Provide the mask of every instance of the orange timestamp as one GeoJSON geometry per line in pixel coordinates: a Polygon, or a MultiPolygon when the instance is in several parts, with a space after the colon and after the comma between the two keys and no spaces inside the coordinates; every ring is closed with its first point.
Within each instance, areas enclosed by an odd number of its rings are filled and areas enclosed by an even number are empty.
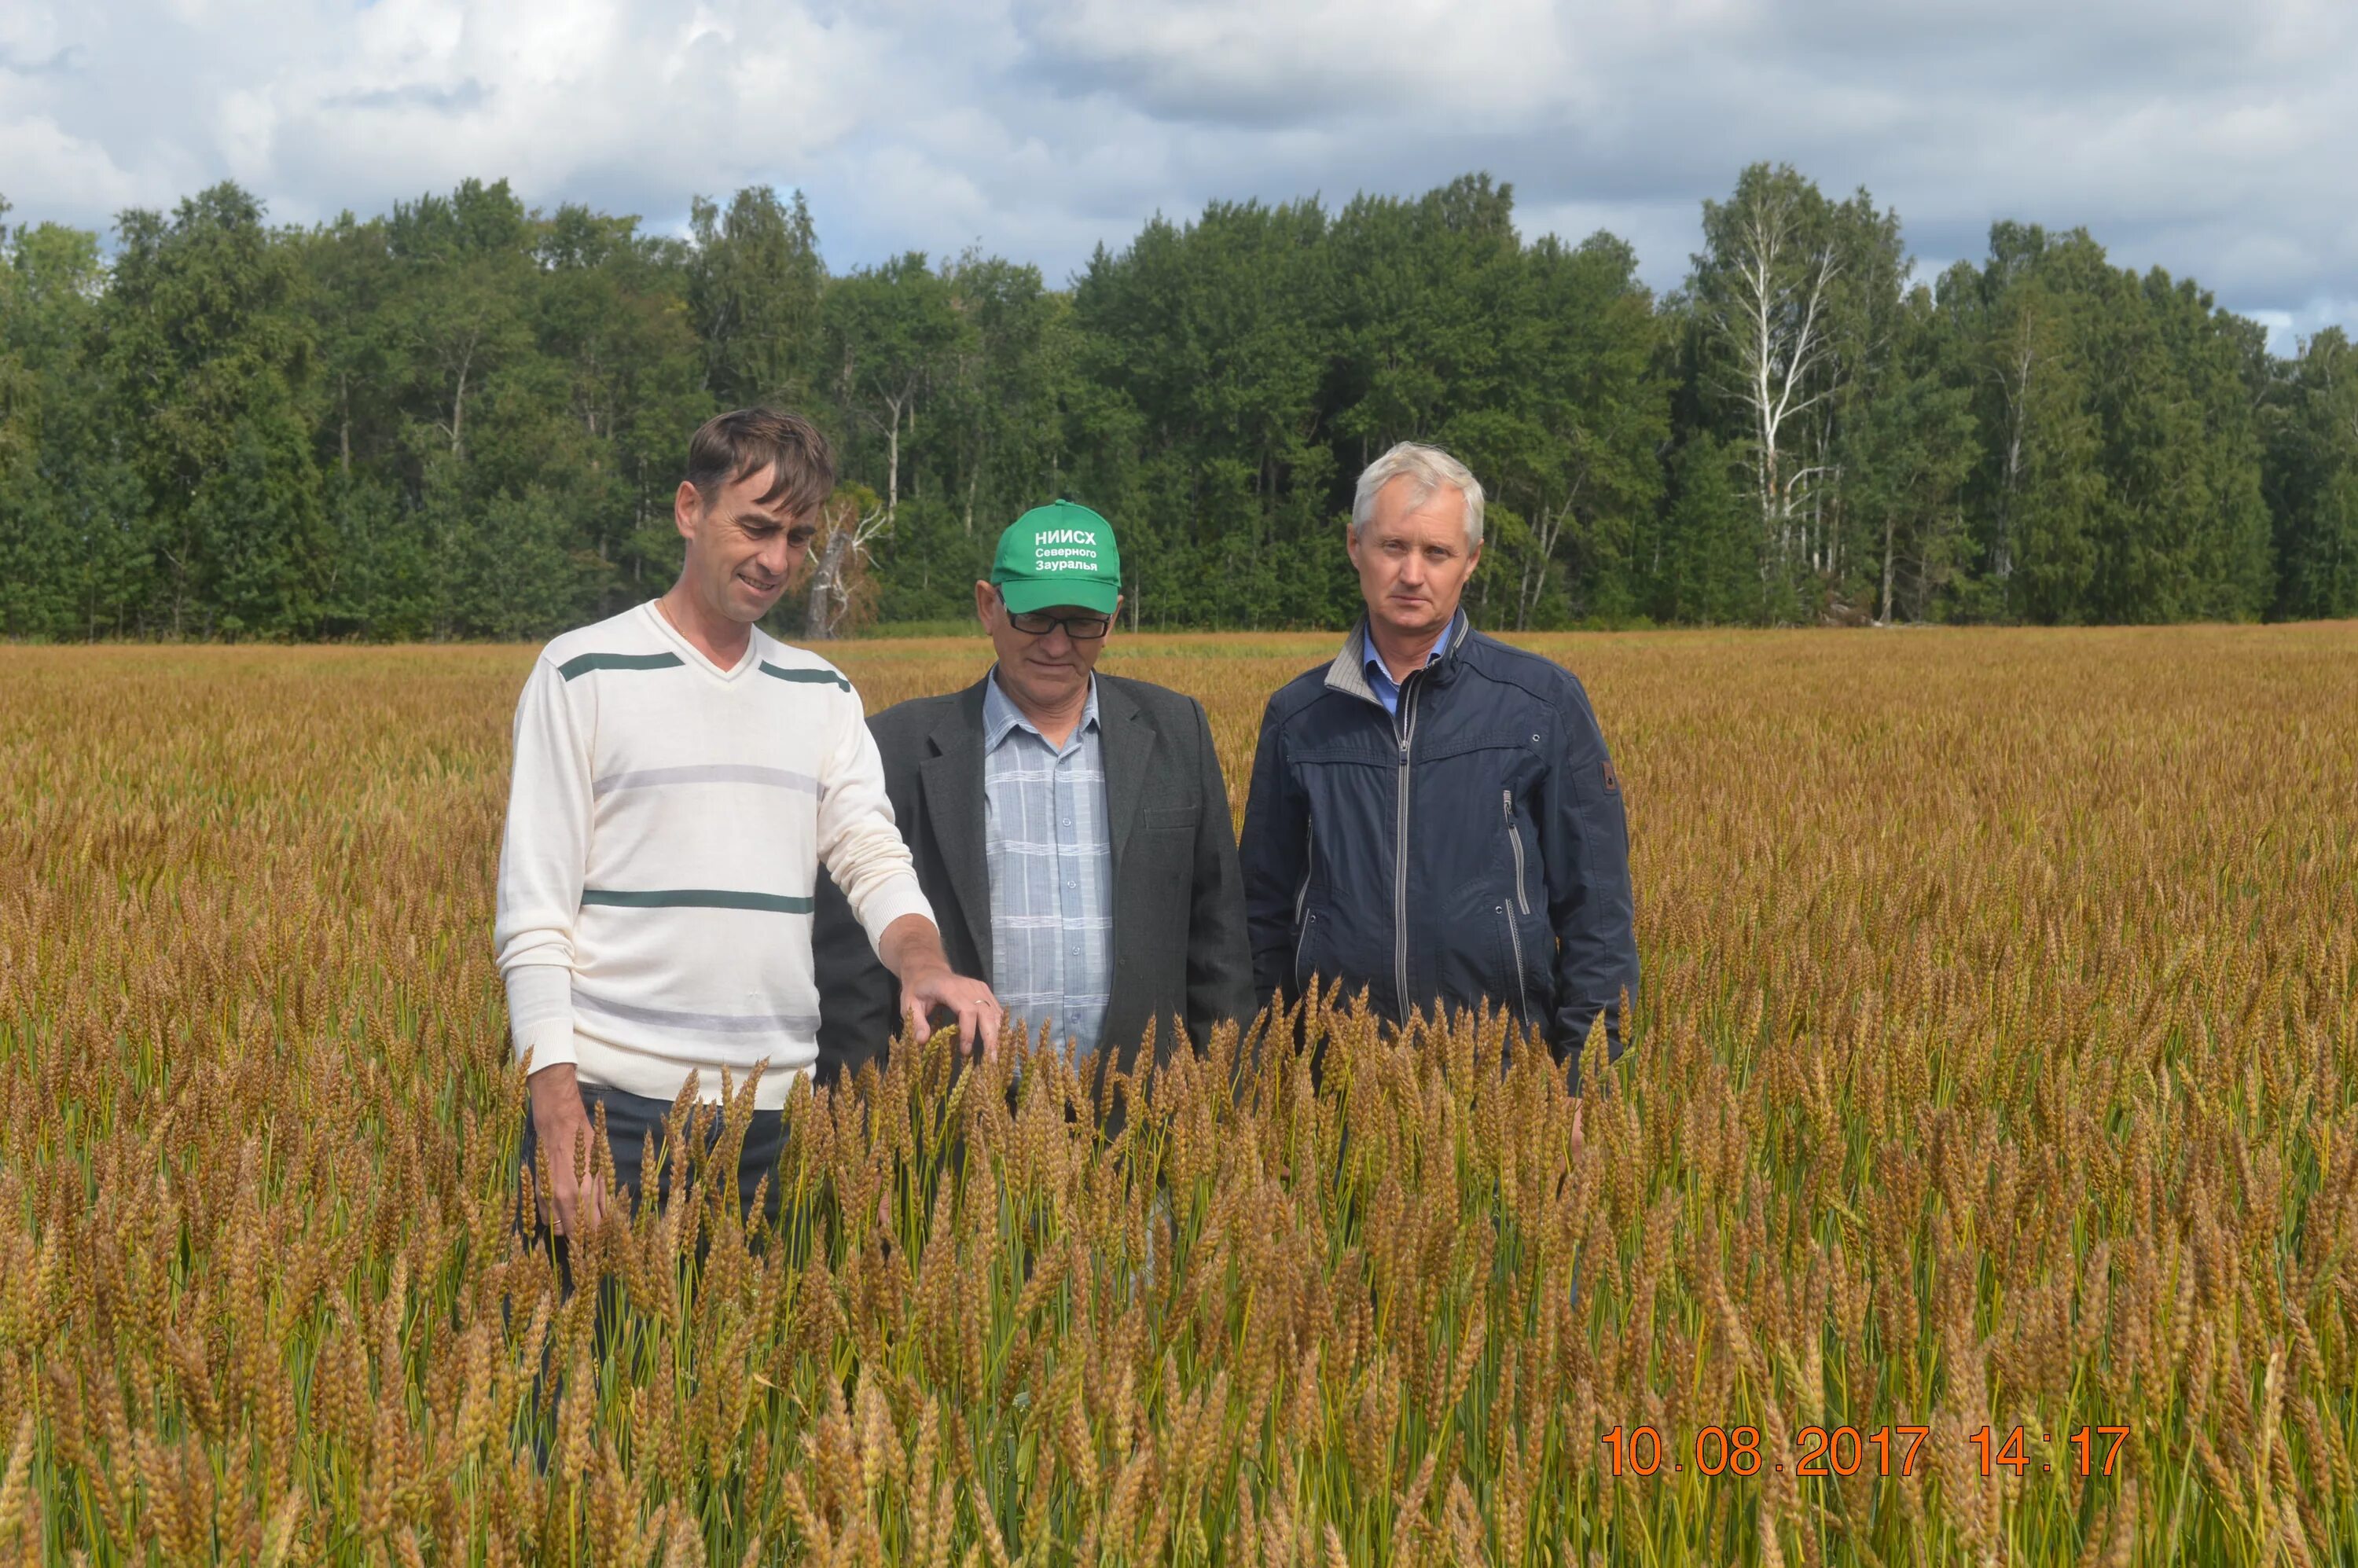
{"type": "MultiPolygon", "coordinates": [[[[1612,1428],[1602,1435],[1611,1476],[1695,1473],[1708,1476],[1755,1476],[1766,1470],[1801,1476],[1914,1476],[1924,1463],[1931,1428],[1914,1425],[1887,1425],[1876,1428],[1804,1426],[1793,1434],[1790,1456],[1766,1453],[1759,1429],[1749,1425],[1701,1427],[1683,1454],[1671,1449],[1658,1428],[1644,1426],[1612,1428]]],[[[2066,1433],[2060,1452],[2052,1433],[2031,1434],[2020,1425],[2001,1432],[1985,1425],[1968,1436],[1982,1475],[2075,1469],[2081,1476],[2115,1475],[2129,1429],[2125,1426],[2084,1426],[2066,1433]],[[2034,1458],[2033,1443],[2048,1445],[2049,1460],[2034,1458]]]]}

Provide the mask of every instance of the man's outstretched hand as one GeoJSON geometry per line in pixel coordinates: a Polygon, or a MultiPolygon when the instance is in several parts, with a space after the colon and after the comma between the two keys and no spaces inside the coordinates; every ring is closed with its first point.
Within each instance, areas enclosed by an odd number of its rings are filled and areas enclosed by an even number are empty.
{"type": "Polygon", "coordinates": [[[879,955],[901,982],[900,1009],[914,1037],[922,1041],[930,1032],[929,1016],[937,1006],[957,1015],[961,1051],[971,1053],[979,1047],[986,1058],[995,1054],[1004,1013],[988,984],[952,972],[936,927],[921,916],[907,914],[886,927],[879,955]]]}
{"type": "Polygon", "coordinates": [[[599,1189],[590,1179],[588,1153],[596,1133],[579,1088],[576,1067],[568,1062],[537,1070],[528,1078],[534,1130],[548,1170],[547,1190],[542,1194],[542,1217],[558,1236],[570,1236],[597,1222],[603,1212],[599,1189]]]}

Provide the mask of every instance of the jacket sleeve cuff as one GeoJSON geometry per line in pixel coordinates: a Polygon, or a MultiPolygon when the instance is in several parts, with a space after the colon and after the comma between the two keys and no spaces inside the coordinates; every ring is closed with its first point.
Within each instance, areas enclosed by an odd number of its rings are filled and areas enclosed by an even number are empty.
{"type": "Polygon", "coordinates": [[[520,1064],[529,1054],[533,1071],[578,1062],[571,990],[573,976],[571,968],[550,965],[521,965],[508,969],[504,976],[514,1047],[520,1064]]]}
{"type": "Polygon", "coordinates": [[[856,913],[873,949],[882,957],[882,940],[885,932],[898,918],[914,914],[938,928],[938,922],[914,875],[905,872],[894,875],[867,893],[856,913]]]}

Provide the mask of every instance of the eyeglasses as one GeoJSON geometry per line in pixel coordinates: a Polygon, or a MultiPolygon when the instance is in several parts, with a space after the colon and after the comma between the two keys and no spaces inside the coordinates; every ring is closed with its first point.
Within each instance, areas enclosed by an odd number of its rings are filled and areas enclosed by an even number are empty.
{"type": "Polygon", "coordinates": [[[1007,617],[1009,624],[1018,631],[1033,636],[1044,636],[1061,626],[1069,637],[1076,641],[1096,640],[1107,636],[1112,617],[1100,614],[1057,616],[1043,611],[1020,612],[1011,612],[1007,617]]]}

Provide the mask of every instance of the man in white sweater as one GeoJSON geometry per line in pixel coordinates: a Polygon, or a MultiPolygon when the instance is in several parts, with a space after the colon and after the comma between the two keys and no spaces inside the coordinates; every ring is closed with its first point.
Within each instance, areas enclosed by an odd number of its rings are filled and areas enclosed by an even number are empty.
{"type": "Polygon", "coordinates": [[[695,434],[674,513],[687,548],[679,579],[662,598],[554,640],[535,662],[517,708],[511,795],[499,874],[495,938],[517,1053],[532,1065],[525,1161],[546,1152],[548,1218],[561,1236],[597,1214],[574,1155],[588,1143],[593,1104],[605,1109],[618,1188],[637,1192],[642,1147],[691,1077],[707,1102],[763,1070],[739,1178],[744,1200],[776,1165],[786,1091],[816,1060],[818,1003],[810,948],[814,887],[823,863],[900,987],[900,1012],[922,1024],[937,1008],[957,1014],[962,1045],[995,1044],[1001,1011],[986,984],[953,974],[886,795],[880,758],[850,683],[827,662],[757,630],[806,553],[835,478],[832,453],[817,429],[792,414],[753,408],[715,417],[695,434]]]}

